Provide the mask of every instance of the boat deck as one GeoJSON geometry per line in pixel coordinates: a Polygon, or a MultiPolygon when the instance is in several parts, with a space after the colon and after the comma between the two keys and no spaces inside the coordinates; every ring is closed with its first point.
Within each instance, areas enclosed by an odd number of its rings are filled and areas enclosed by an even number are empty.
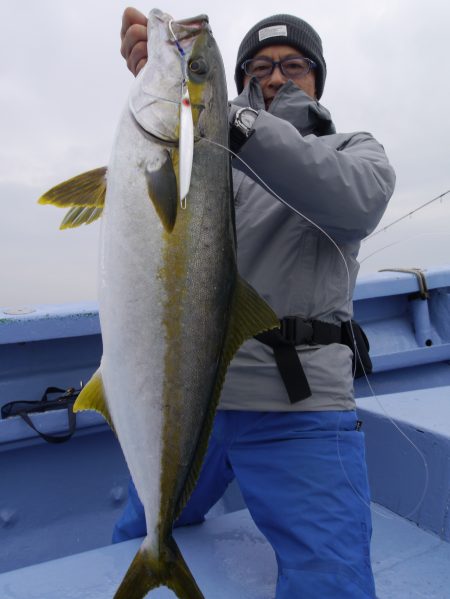
{"type": "MultiPolygon", "coordinates": [[[[450,266],[426,272],[428,293],[418,293],[417,275],[410,273],[382,273],[360,280],[355,291],[355,315],[369,337],[374,370],[369,380],[376,396],[371,393],[364,378],[355,380],[358,411],[365,434],[374,526],[372,560],[379,599],[450,599],[450,266]]],[[[111,532],[126,499],[128,472],[116,439],[98,414],[88,413],[78,415],[76,432],[68,444],[49,445],[18,417],[0,420],[0,599],[111,599],[141,541],[110,545],[111,532]]],[[[29,310],[0,310],[0,406],[13,400],[38,400],[47,387],[56,386],[66,389],[87,380],[97,367],[101,356],[101,339],[96,304],[35,307],[29,310]]],[[[250,518],[236,484],[232,485],[204,524],[175,530],[177,541],[207,599],[274,599],[276,565],[273,552],[250,518]]],[[[40,431],[59,435],[67,429],[67,412],[60,410],[33,415],[32,420],[40,431]]],[[[163,587],[150,594],[153,599],[175,597],[163,587]]]]}
{"type": "MultiPolygon", "coordinates": [[[[273,599],[276,580],[276,564],[273,552],[245,509],[209,519],[201,525],[181,528],[175,531],[175,537],[205,597],[217,599],[273,599]]],[[[374,528],[372,558],[379,599],[448,599],[450,586],[450,545],[377,504],[372,505],[374,528]]],[[[0,576],[0,597],[6,599],[111,599],[140,544],[137,539],[5,573],[0,576]]],[[[166,588],[158,588],[151,593],[153,599],[168,599],[176,596],[166,588]]],[[[319,599],[312,596],[308,599],[319,599]]]]}

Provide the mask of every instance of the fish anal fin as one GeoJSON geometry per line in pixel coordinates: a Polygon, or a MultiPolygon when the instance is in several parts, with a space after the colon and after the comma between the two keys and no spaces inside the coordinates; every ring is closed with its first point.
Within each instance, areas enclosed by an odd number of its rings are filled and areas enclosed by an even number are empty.
{"type": "Polygon", "coordinates": [[[148,194],[163,225],[166,231],[170,232],[174,229],[177,213],[177,179],[171,157],[168,151],[164,151],[164,159],[158,168],[153,168],[153,165],[147,165],[145,173],[147,184],[148,194]]]}
{"type": "Polygon", "coordinates": [[[279,319],[273,310],[261,296],[257,293],[255,289],[242,278],[238,276],[233,300],[231,308],[230,321],[227,331],[227,335],[224,347],[224,358],[226,362],[225,368],[227,368],[234,355],[243,342],[265,331],[279,327],[279,319]]]}
{"type": "Polygon", "coordinates": [[[96,169],[83,173],[53,187],[39,198],[38,203],[43,204],[51,204],[58,207],[72,207],[62,222],[60,227],[61,229],[74,227],[92,222],[101,216],[105,201],[106,189],[106,177],[107,167],[101,167],[96,169]]]}
{"type": "Polygon", "coordinates": [[[219,364],[212,400],[206,416],[204,425],[201,430],[195,454],[189,474],[177,504],[175,516],[179,516],[187,502],[197,482],[206,452],[218,403],[228,367],[236,352],[243,342],[265,331],[279,327],[279,319],[273,310],[245,280],[238,276],[231,307],[230,317],[223,349],[219,364]]]}
{"type": "Polygon", "coordinates": [[[76,412],[86,410],[93,410],[101,413],[112,429],[114,430],[112,419],[108,408],[105,394],[100,370],[97,370],[91,378],[89,382],[84,386],[74,404],[73,411],[76,412]]]}
{"type": "Polygon", "coordinates": [[[171,536],[162,547],[159,557],[153,556],[151,552],[144,547],[145,541],[138,551],[115,594],[113,599],[143,599],[153,589],[163,585],[173,590],[179,599],[205,599],[196,583],[173,538],[171,536]]]}

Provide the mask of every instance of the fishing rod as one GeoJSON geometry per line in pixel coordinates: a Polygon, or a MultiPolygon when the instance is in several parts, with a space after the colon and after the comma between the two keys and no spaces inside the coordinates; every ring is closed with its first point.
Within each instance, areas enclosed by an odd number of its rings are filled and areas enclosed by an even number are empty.
{"type": "Polygon", "coordinates": [[[409,217],[438,200],[442,200],[447,194],[450,194],[450,190],[448,190],[430,200],[418,207],[395,220],[383,227],[379,229],[370,235],[363,239],[363,242],[367,241],[377,235],[385,231],[401,221],[409,217]]]}

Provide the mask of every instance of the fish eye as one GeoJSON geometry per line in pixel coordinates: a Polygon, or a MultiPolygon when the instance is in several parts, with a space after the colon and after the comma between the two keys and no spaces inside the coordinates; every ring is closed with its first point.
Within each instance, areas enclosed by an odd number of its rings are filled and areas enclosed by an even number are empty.
{"type": "Polygon", "coordinates": [[[198,75],[204,75],[208,70],[208,66],[205,60],[201,58],[197,58],[199,59],[193,59],[189,64],[189,69],[193,74],[198,75]]]}

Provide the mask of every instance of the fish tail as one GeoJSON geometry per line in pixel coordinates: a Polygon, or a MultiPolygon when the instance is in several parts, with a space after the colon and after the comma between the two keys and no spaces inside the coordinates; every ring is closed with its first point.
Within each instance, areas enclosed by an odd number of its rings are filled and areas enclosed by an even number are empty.
{"type": "Polygon", "coordinates": [[[196,583],[174,539],[170,537],[161,549],[159,557],[155,557],[153,553],[144,546],[145,542],[138,551],[113,599],[143,599],[149,591],[160,586],[166,586],[172,590],[179,599],[205,599],[196,583]]]}

